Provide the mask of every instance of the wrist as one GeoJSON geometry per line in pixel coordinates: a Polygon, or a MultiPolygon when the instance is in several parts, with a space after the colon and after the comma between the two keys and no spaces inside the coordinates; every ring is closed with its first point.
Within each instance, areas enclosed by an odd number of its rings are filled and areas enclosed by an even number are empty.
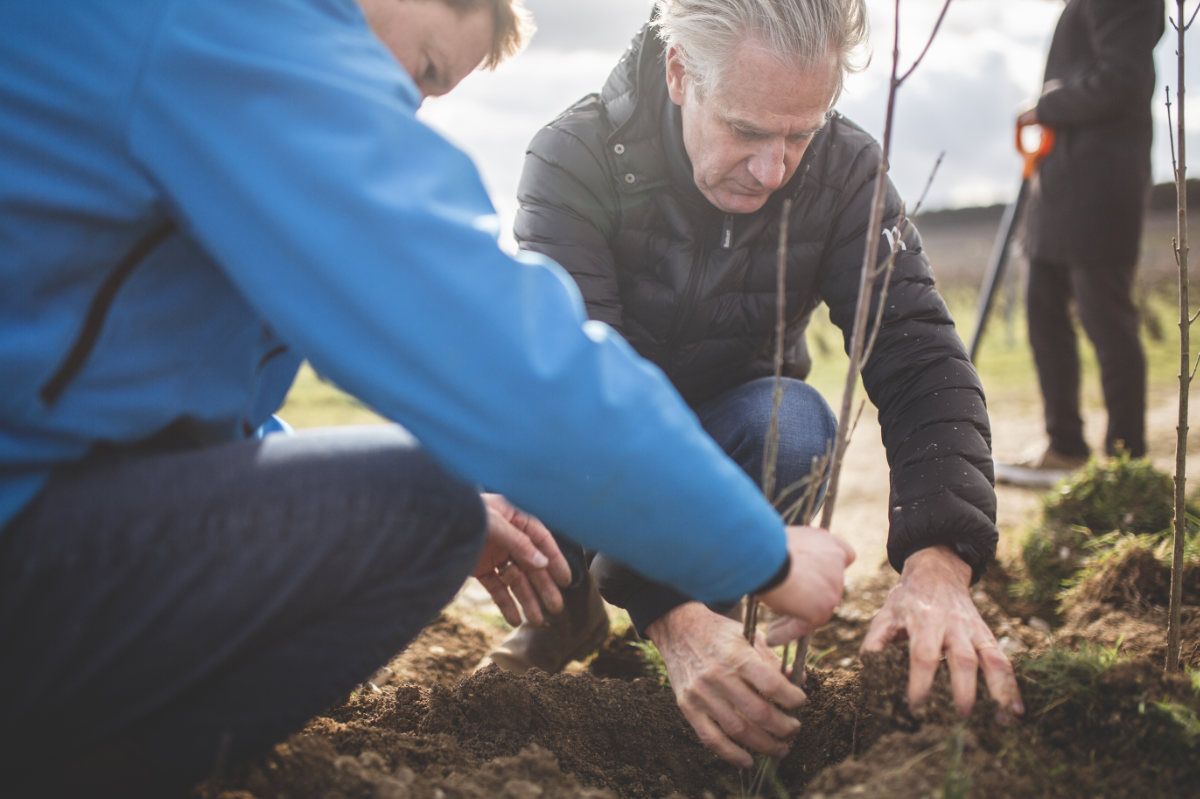
{"type": "Polygon", "coordinates": [[[692,601],[674,607],[645,627],[646,636],[661,649],[670,645],[671,641],[686,633],[701,615],[712,613],[703,604],[692,601]]]}
{"type": "Polygon", "coordinates": [[[904,562],[901,578],[910,578],[916,575],[930,575],[950,578],[968,588],[972,578],[972,567],[947,546],[935,545],[914,552],[904,562]]]}

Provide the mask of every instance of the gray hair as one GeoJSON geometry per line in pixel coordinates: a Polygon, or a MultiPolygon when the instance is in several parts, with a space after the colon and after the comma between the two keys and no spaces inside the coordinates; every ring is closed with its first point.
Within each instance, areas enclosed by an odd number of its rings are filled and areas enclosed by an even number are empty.
{"type": "Polygon", "coordinates": [[[840,78],[863,67],[853,61],[854,51],[867,40],[868,20],[864,0],[655,0],[654,24],[666,47],[676,47],[687,71],[700,91],[720,80],[722,66],[729,63],[747,38],[755,39],[786,63],[804,67],[821,63],[832,50],[838,56],[840,78]]]}

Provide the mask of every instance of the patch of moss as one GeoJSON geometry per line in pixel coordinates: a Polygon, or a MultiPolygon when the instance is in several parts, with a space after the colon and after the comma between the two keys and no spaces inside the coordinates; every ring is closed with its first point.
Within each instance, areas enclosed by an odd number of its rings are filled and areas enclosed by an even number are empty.
{"type": "Polygon", "coordinates": [[[1026,536],[1022,544],[1021,554],[1023,577],[1013,585],[1013,592],[1018,598],[1030,604],[1036,613],[1052,617],[1056,612],[1056,605],[1059,594],[1087,557],[1086,544],[1093,535],[1088,528],[1079,526],[1043,524],[1032,529],[1026,536]]]}
{"type": "Polygon", "coordinates": [[[1170,529],[1173,513],[1173,482],[1169,475],[1156,469],[1148,460],[1131,458],[1127,453],[1123,453],[1113,458],[1089,461],[1088,465],[1068,478],[1053,492],[1048,494],[1044,502],[1044,519],[1048,525],[1081,526],[1098,534],[1113,531],[1161,534],[1170,529]]]}

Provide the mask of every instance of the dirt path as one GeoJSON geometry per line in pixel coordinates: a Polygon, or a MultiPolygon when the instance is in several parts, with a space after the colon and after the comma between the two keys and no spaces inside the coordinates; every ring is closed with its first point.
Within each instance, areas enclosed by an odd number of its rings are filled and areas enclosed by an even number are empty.
{"type": "MultiPolygon", "coordinates": [[[[850,583],[872,574],[885,559],[889,474],[876,416],[870,409],[864,414],[847,454],[833,529],[855,547],[860,557],[850,569],[850,583]]],[[[1021,391],[997,391],[991,402],[994,453],[998,459],[1017,459],[1045,440],[1037,395],[1021,391]]],[[[1036,516],[1041,496],[1040,492],[999,485],[997,492],[1001,555],[1015,554],[1021,532],[1036,516]]],[[[1153,463],[1164,471],[1173,472],[1177,399],[1174,393],[1161,392],[1150,395],[1147,417],[1148,442],[1153,463]]],[[[1200,476],[1200,414],[1193,403],[1190,423],[1189,474],[1196,476],[1188,485],[1195,485],[1200,476]]],[[[1085,425],[1095,449],[1101,450],[1105,416],[1103,409],[1093,403],[1085,412],[1085,425]]]]}

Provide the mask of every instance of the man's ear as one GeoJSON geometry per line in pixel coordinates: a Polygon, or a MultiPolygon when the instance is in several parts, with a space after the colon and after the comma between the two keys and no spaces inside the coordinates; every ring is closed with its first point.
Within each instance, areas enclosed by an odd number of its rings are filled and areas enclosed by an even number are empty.
{"type": "Polygon", "coordinates": [[[677,46],[671,46],[666,53],[665,66],[665,74],[669,97],[674,104],[682,106],[685,94],[685,81],[689,79],[684,64],[677,46]]]}

